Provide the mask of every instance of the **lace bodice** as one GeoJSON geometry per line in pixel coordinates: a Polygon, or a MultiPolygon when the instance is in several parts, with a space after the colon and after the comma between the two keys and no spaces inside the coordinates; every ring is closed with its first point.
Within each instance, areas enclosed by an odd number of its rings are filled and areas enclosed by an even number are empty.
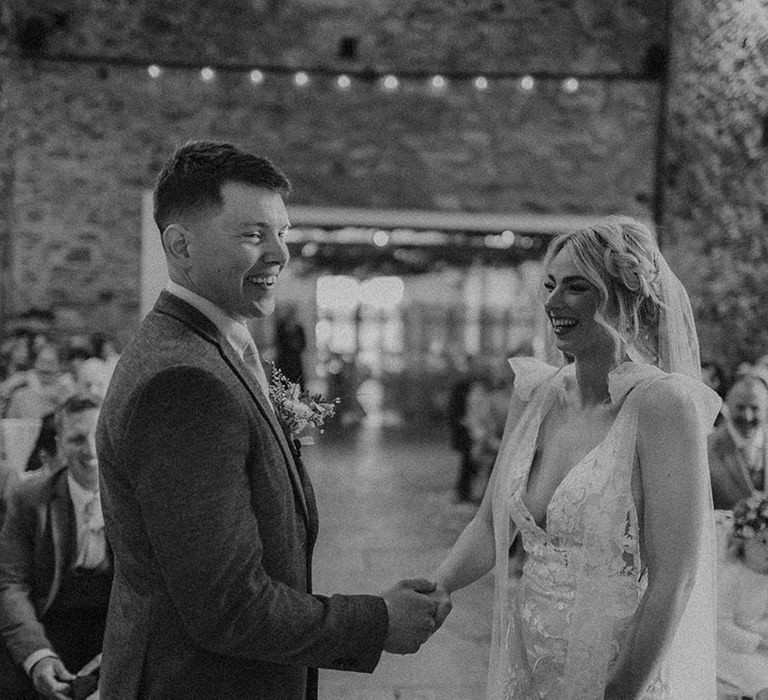
{"type": "MultiPolygon", "coordinates": [[[[638,407],[643,386],[670,376],[651,366],[625,363],[608,378],[612,401],[621,408],[604,439],[572,467],[551,497],[543,526],[537,524],[525,504],[524,494],[542,420],[556,400],[561,400],[570,368],[557,369],[528,360],[516,366],[516,393],[527,404],[520,422],[500,452],[494,484],[494,526],[497,538],[497,604],[494,634],[498,658],[491,658],[489,694],[492,698],[523,700],[543,698],[592,700],[603,697],[603,690],[645,588],[638,513],[632,489],[638,407]],[[506,552],[510,530],[518,530],[527,556],[521,581],[510,585],[506,575],[506,552]]],[[[646,691],[645,698],[670,698],[663,667],[646,691]]]]}
{"type": "Polygon", "coordinates": [[[623,526],[614,528],[613,536],[606,539],[607,553],[602,557],[584,557],[584,537],[588,524],[603,519],[604,510],[601,498],[595,498],[596,494],[605,495],[605,474],[601,469],[600,450],[609,448],[603,441],[572,468],[554,493],[547,509],[546,523],[538,526],[525,504],[522,487],[509,496],[510,517],[523,539],[532,569],[542,563],[547,566],[553,563],[564,570],[554,575],[570,581],[576,573],[589,576],[629,576],[637,579],[641,574],[637,517],[633,502],[626,501],[627,511],[623,526]]]}

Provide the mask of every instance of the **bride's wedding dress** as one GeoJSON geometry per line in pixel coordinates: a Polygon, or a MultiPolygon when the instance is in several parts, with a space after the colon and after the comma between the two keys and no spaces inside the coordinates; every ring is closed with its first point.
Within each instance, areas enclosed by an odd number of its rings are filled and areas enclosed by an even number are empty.
{"type": "MultiPolygon", "coordinates": [[[[565,400],[565,383],[573,380],[573,366],[558,368],[527,358],[510,360],[515,373],[515,393],[527,405],[515,430],[507,431],[496,465],[493,498],[494,525],[497,557],[493,639],[489,673],[489,698],[509,700],[601,700],[611,669],[622,647],[645,588],[641,517],[633,496],[633,475],[639,399],[644,388],[657,381],[676,381],[694,393],[703,426],[714,418],[719,403],[713,392],[686,376],[667,374],[652,365],[626,362],[608,375],[611,400],[620,410],[605,438],[574,466],[553,494],[544,523],[536,523],[525,505],[524,495],[542,421],[555,401],[565,400]],[[513,581],[507,574],[510,537],[515,530],[520,534],[527,557],[521,580],[513,581]]],[[[709,549],[712,542],[708,526],[697,582],[675,642],[642,697],[675,700],[714,698],[714,618],[711,582],[714,572],[706,569],[715,560],[709,549]]]]}

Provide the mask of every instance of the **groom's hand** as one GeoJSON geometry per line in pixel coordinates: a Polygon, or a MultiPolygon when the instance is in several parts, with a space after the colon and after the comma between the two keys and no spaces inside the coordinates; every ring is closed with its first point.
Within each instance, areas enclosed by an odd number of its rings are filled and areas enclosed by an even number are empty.
{"type": "Polygon", "coordinates": [[[395,654],[415,653],[437,628],[435,617],[438,611],[439,603],[428,595],[436,590],[435,584],[424,579],[402,580],[392,588],[382,594],[388,613],[388,631],[384,646],[384,651],[395,654]]]}

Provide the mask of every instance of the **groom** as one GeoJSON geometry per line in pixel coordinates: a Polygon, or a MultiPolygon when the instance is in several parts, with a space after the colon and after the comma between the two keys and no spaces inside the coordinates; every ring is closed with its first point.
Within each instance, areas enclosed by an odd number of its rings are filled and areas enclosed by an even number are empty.
{"type": "Polygon", "coordinates": [[[113,699],[263,698],[293,700],[316,697],[316,667],[372,672],[382,652],[414,653],[447,616],[451,603],[426,580],[403,581],[381,595],[312,595],[311,562],[317,531],[317,512],[310,480],[284,433],[268,397],[263,369],[245,321],[273,313],[275,286],[289,257],[285,241],[290,225],[282,197],[290,190],[288,180],[271,162],[226,143],[190,142],[178,149],[159,175],[154,195],[155,219],[161,234],[170,280],[117,366],[102,409],[97,438],[106,532],[114,551],[115,575],[104,642],[101,696],[113,699]]]}

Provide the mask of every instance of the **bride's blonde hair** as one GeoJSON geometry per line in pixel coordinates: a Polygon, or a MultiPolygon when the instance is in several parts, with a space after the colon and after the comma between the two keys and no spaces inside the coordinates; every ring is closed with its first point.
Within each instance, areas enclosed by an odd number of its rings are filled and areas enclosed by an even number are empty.
{"type": "Polygon", "coordinates": [[[548,269],[555,256],[564,249],[570,250],[581,274],[599,290],[601,301],[596,318],[608,331],[617,343],[617,353],[627,353],[630,359],[657,364],[657,338],[660,303],[658,284],[660,252],[650,230],[636,219],[624,216],[610,216],[587,228],[558,235],[549,245],[544,261],[544,270],[548,269]]]}

